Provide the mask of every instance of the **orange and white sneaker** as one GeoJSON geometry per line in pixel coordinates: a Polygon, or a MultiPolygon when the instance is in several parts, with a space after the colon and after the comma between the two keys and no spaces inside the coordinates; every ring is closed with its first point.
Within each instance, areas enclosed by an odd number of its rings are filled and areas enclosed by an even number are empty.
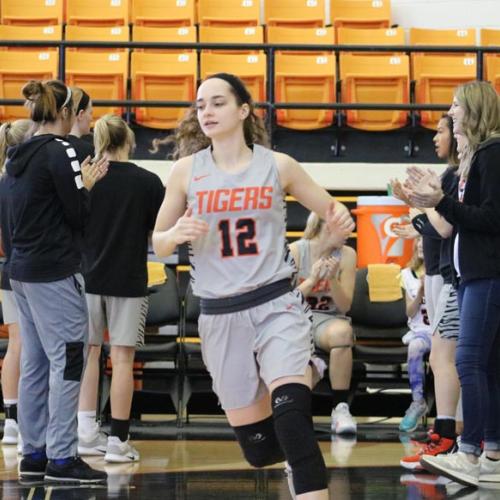
{"type": "Polygon", "coordinates": [[[418,450],[415,454],[404,457],[400,462],[401,466],[407,469],[416,471],[423,470],[420,460],[423,455],[429,455],[433,456],[452,453],[457,451],[456,439],[443,438],[437,434],[432,434],[430,438],[431,439],[429,443],[418,450]]]}

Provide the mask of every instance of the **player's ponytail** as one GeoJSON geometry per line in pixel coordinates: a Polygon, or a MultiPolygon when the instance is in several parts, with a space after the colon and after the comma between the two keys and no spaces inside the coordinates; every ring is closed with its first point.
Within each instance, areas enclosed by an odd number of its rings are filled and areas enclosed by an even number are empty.
{"type": "Polygon", "coordinates": [[[0,173],[2,172],[7,156],[7,149],[10,147],[21,143],[28,139],[32,134],[34,130],[34,122],[28,119],[22,119],[11,122],[6,122],[0,126],[0,173]]]}
{"type": "Polygon", "coordinates": [[[26,83],[22,89],[22,93],[26,100],[25,106],[30,110],[32,120],[37,123],[46,122],[52,122],[56,121],[58,113],[64,108],[68,108],[71,113],[73,112],[72,106],[73,106],[71,89],[61,82],[57,80],[51,80],[44,82],[31,80],[26,83]]]}
{"type": "Polygon", "coordinates": [[[315,212],[311,212],[307,220],[306,226],[304,232],[303,238],[309,240],[313,239],[318,236],[322,227],[323,223],[322,219],[315,212]]]}
{"type": "Polygon", "coordinates": [[[133,132],[121,117],[111,114],[107,114],[96,121],[94,129],[94,143],[96,155],[96,159],[102,158],[106,152],[112,153],[123,148],[128,146],[130,152],[135,146],[135,137],[133,132]]]}

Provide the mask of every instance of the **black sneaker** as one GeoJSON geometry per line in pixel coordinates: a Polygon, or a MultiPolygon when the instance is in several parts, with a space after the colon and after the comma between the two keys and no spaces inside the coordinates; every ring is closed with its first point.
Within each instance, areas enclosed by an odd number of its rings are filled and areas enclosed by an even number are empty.
{"type": "Polygon", "coordinates": [[[76,483],[80,484],[93,483],[102,483],[107,481],[107,473],[93,469],[79,457],[71,457],[67,462],[62,465],[58,465],[51,460],[48,463],[45,472],[45,480],[47,481],[63,483],[76,483]]]}
{"type": "Polygon", "coordinates": [[[19,469],[19,477],[22,479],[43,480],[45,474],[47,463],[47,459],[44,454],[38,454],[42,456],[36,457],[36,458],[31,455],[24,455],[20,462],[19,469]]]}

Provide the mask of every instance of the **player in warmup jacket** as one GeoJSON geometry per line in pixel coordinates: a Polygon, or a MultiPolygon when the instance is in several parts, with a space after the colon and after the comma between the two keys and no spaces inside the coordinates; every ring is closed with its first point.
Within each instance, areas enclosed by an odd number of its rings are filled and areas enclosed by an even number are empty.
{"type": "Polygon", "coordinates": [[[91,468],[77,456],[77,431],[76,420],[79,389],[85,361],[85,350],[88,340],[88,318],[80,267],[79,235],[83,229],[86,215],[87,192],[105,173],[108,164],[104,161],[92,164],[88,161],[80,165],[74,149],[64,138],[71,128],[74,117],[71,90],[60,81],[52,80],[47,82],[29,81],[22,90],[33,121],[40,125],[36,135],[13,150],[6,165],[7,177],[5,181],[10,194],[7,203],[9,217],[8,228],[11,239],[11,252],[9,266],[10,278],[18,309],[22,343],[19,391],[19,426],[23,441],[23,457],[18,468],[21,478],[78,483],[106,481],[106,474],[91,468]]]}
{"type": "Polygon", "coordinates": [[[254,112],[251,96],[241,81],[233,75],[220,73],[208,78],[198,88],[196,106],[181,123],[175,137],[180,158],[173,166],[153,236],[154,249],[159,257],[171,254],[179,244],[190,242],[193,293],[201,298],[199,326],[203,357],[213,379],[213,386],[247,460],[252,466],[261,467],[286,460],[290,466],[297,498],[328,499],[326,467],[314,434],[311,411],[311,361],[312,349],[311,320],[305,312],[309,309],[303,295],[290,284],[296,269],[285,238],[286,224],[285,194],[290,193],[300,202],[323,217],[330,229],[348,233],[355,226],[346,207],[335,201],[307,175],[300,165],[287,155],[276,153],[260,145],[266,143],[266,134],[261,122],[254,112]]]}

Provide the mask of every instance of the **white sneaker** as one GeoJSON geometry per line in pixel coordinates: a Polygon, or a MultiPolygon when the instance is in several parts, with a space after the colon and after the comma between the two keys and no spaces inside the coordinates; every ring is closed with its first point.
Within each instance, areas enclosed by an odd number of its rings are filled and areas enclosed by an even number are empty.
{"type": "Polygon", "coordinates": [[[105,455],[107,447],[108,439],[106,435],[98,429],[96,431],[89,434],[78,432],[78,452],[79,456],[101,456],[105,455]]]}
{"type": "Polygon", "coordinates": [[[487,482],[500,483],[500,461],[492,461],[488,459],[484,452],[479,459],[480,467],[480,471],[479,482],[487,482]]]}
{"type": "Polygon", "coordinates": [[[106,453],[104,459],[106,462],[113,463],[117,463],[134,462],[139,460],[140,456],[137,450],[130,444],[129,440],[122,442],[118,437],[114,436],[109,436],[107,440],[107,446],[106,453]]]}
{"type": "Polygon", "coordinates": [[[479,463],[475,464],[471,463],[467,458],[465,453],[461,452],[457,452],[451,454],[434,456],[430,455],[423,455],[419,462],[427,471],[447,477],[458,483],[468,486],[477,486],[479,482],[480,470],[481,466],[479,463]]]}
{"type": "Polygon", "coordinates": [[[14,419],[6,418],[4,424],[4,432],[3,437],[1,443],[5,445],[14,445],[18,443],[19,428],[17,423],[14,419]]]}
{"type": "Polygon", "coordinates": [[[18,434],[17,450],[17,454],[22,456],[23,454],[23,440],[21,434],[18,434]]]}
{"type": "Polygon", "coordinates": [[[331,429],[333,433],[340,434],[356,434],[357,430],[357,425],[349,410],[349,406],[345,403],[339,403],[336,408],[333,409],[331,416],[331,429]]]}

